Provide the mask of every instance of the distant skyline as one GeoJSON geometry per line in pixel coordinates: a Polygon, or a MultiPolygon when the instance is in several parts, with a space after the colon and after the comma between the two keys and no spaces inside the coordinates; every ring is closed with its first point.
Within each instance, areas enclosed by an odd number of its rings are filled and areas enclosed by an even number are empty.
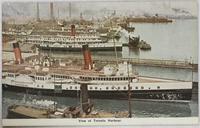
{"type": "MultiPolygon", "coordinates": [[[[198,10],[197,1],[195,0],[141,0],[125,1],[119,0],[118,2],[114,1],[108,1],[110,2],[105,1],[101,2],[101,0],[97,1],[93,1],[95,2],[87,1],[83,1],[79,2],[77,1],[73,1],[71,2],[72,12],[72,16],[73,18],[77,18],[81,15],[79,14],[82,13],[84,18],[91,18],[107,16],[111,15],[114,11],[115,10],[116,11],[116,15],[120,16],[124,16],[135,15],[133,16],[142,15],[152,15],[156,14],[165,15],[171,15],[176,16],[180,15],[193,16],[197,16],[198,14],[198,10]]],[[[29,19],[30,18],[36,18],[36,2],[31,1],[25,2],[20,1],[22,2],[3,2],[2,7],[3,19],[6,18],[13,18],[13,19],[21,17],[29,19]]],[[[54,4],[54,16],[57,18],[59,15],[59,18],[65,19],[69,17],[69,1],[61,1],[57,2],[53,2],[54,4]]],[[[44,19],[48,19],[50,17],[49,10],[49,2],[47,1],[42,1],[44,2],[39,2],[40,10],[40,18],[44,19]]]]}

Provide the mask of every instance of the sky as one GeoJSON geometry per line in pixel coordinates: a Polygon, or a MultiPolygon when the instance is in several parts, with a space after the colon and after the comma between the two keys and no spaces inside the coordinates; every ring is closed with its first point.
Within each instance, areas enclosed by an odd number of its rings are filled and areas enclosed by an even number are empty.
{"type": "MultiPolygon", "coordinates": [[[[82,12],[84,17],[85,16],[90,16],[96,17],[104,15],[109,15],[109,13],[112,13],[115,9],[118,16],[119,15],[141,15],[145,13],[154,14],[158,13],[160,14],[175,15],[179,15],[172,9],[176,9],[183,10],[188,14],[195,16],[199,15],[198,14],[197,1],[195,0],[125,0],[127,1],[119,0],[110,0],[109,2],[101,0],[87,1],[88,0],[80,2],[80,1],[71,2],[72,10],[72,16],[75,17],[79,17],[80,13],[82,12]]],[[[2,5],[3,18],[7,16],[12,17],[17,17],[21,16],[30,17],[35,17],[36,15],[36,2],[31,1],[29,2],[16,2],[10,1],[8,2],[4,2],[2,5]]],[[[69,1],[60,1],[58,2],[54,2],[54,13],[55,17],[56,17],[65,18],[69,16],[69,1]]],[[[49,13],[49,2],[47,1],[42,1],[44,2],[39,2],[40,8],[40,17],[44,18],[48,18],[50,14],[49,13]]]]}

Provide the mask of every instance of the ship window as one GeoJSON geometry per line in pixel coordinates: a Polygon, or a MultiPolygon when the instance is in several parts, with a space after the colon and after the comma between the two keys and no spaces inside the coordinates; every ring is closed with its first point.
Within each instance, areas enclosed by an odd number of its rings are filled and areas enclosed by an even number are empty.
{"type": "Polygon", "coordinates": [[[95,89],[98,89],[96,86],[95,89]]]}
{"type": "Polygon", "coordinates": [[[72,89],[72,86],[70,86],[70,89],[72,89]]]}
{"type": "Polygon", "coordinates": [[[76,89],[77,89],[76,85],[75,88],[76,89]]]}
{"type": "Polygon", "coordinates": [[[126,89],[126,87],[123,88],[126,89]]]}
{"type": "Polygon", "coordinates": [[[110,88],[106,87],[107,90],[110,88]]]}
{"type": "Polygon", "coordinates": [[[143,85],[142,87],[141,85],[141,89],[144,89],[143,85]]]}
{"type": "Polygon", "coordinates": [[[160,86],[157,86],[157,89],[160,89],[160,86]]]}
{"type": "Polygon", "coordinates": [[[132,89],[131,85],[130,87],[130,91],[132,89]]]}
{"type": "Polygon", "coordinates": [[[136,89],[138,89],[137,85],[135,88],[136,89]]]}
{"type": "Polygon", "coordinates": [[[36,86],[39,87],[39,85],[36,86]]]}
{"type": "Polygon", "coordinates": [[[44,87],[42,84],[42,89],[44,87]]]}
{"type": "Polygon", "coordinates": [[[114,89],[114,86],[112,86],[112,89],[114,89]]]}
{"type": "Polygon", "coordinates": [[[90,89],[93,89],[91,86],[90,89]]]}
{"type": "Polygon", "coordinates": [[[120,87],[118,87],[118,90],[120,90],[120,87]]]}
{"type": "Polygon", "coordinates": [[[151,89],[149,86],[149,91],[151,89]]]}
{"type": "Polygon", "coordinates": [[[68,88],[65,89],[68,90],[68,88]]]}

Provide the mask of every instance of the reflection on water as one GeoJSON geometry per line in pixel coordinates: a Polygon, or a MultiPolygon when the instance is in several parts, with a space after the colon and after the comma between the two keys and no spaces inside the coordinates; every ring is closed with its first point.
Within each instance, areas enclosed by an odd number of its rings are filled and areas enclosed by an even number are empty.
{"type": "MultiPolygon", "coordinates": [[[[133,99],[132,100],[131,105],[132,103],[132,108],[133,116],[136,117],[183,117],[198,116],[198,109],[197,100],[194,98],[195,99],[190,102],[169,102],[149,101],[145,101],[133,99]]],[[[24,104],[24,103],[28,104],[32,104],[36,102],[37,101],[41,103],[41,102],[45,104],[48,101],[54,101],[56,102],[58,107],[71,106],[75,106],[79,105],[79,98],[62,97],[42,96],[27,94],[4,91],[3,96],[3,118],[6,118],[8,105],[9,106],[15,104],[24,104]]],[[[95,104],[94,105],[95,109],[99,111],[107,111],[111,112],[122,111],[127,111],[128,109],[128,101],[126,100],[121,100],[91,99],[91,102],[95,104]]],[[[197,95],[194,96],[197,97],[197,95]]]]}

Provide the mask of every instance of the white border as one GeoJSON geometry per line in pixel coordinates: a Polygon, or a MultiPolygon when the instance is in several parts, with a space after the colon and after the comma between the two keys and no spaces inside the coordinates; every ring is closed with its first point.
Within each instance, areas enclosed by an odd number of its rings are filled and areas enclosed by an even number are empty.
{"type": "Polygon", "coordinates": [[[87,118],[81,119],[83,118],[71,119],[3,119],[3,126],[103,126],[101,125],[108,126],[116,126],[139,125],[174,125],[172,124],[181,125],[198,125],[199,121],[198,117],[190,117],[180,118],[176,117],[178,118],[131,118],[125,119],[119,118],[115,118],[115,120],[120,120],[120,122],[110,122],[108,121],[109,119],[114,120],[114,118],[87,118]],[[107,122],[97,122],[93,120],[104,120],[107,122]],[[85,121],[87,121],[81,123],[80,120],[85,121]],[[88,121],[92,120],[91,121],[91,122],[88,121]]]}
{"type": "MultiPolygon", "coordinates": [[[[175,127],[186,128],[199,128],[200,126],[200,118],[198,117],[190,117],[178,118],[180,117],[172,118],[137,118],[119,119],[122,121],[113,123],[111,122],[105,122],[107,123],[97,122],[99,123],[92,121],[93,122],[80,123],[79,120],[84,120],[88,121],[89,120],[94,120],[89,118],[81,119],[2,119],[2,104],[0,104],[0,117],[1,121],[0,122],[0,126],[51,126],[66,126],[70,127],[81,126],[92,126],[94,127],[99,126],[104,127],[115,126],[131,127],[129,126],[136,125],[133,127],[138,127],[142,128],[146,127],[150,127],[154,128],[155,127],[169,128],[175,127]]],[[[92,0],[25,0],[3,0],[1,1],[0,10],[0,14],[2,14],[2,7],[2,3],[7,1],[14,2],[14,1],[19,2],[25,2],[48,1],[77,1],[75,2],[84,1],[91,1],[92,3],[92,0]]],[[[2,45],[0,45],[0,69],[2,69],[2,45]]],[[[2,103],[2,88],[0,88],[0,103],[2,103]]],[[[101,1],[107,2],[107,0],[93,0],[94,2],[101,1]]],[[[200,25],[198,25],[198,27],[199,39],[200,41],[200,35],[199,31],[200,29],[200,25]]],[[[198,4],[198,7],[200,7],[200,0],[197,0],[198,4]]],[[[124,0],[127,1],[133,1],[135,2],[140,0],[124,0]]],[[[200,24],[199,17],[200,17],[200,13],[199,12],[198,19],[199,24],[200,24]]],[[[124,1],[122,0],[108,0],[111,1],[124,1]]],[[[2,23],[0,26],[0,30],[2,30],[2,23]]],[[[143,2],[146,1],[151,1],[149,0],[142,0],[143,2]]],[[[0,17],[0,22],[2,19],[2,15],[0,17]]],[[[2,36],[0,33],[0,37],[2,40],[2,36]]],[[[108,118],[102,118],[103,119],[108,120],[108,118]]],[[[2,71],[0,71],[0,76],[2,73],[2,71]]],[[[188,1],[186,0],[179,0],[182,1],[188,1]]],[[[160,1],[158,0],[153,0],[156,1],[160,1]]],[[[197,77],[200,78],[200,75],[197,77]]],[[[200,50],[200,46],[199,44],[199,48],[200,50]]],[[[199,50],[199,54],[200,56],[200,52],[199,50]]],[[[200,70],[200,66],[199,64],[199,68],[200,70]]],[[[200,98],[199,96],[199,100],[200,102],[200,98]]],[[[100,118],[98,118],[98,119],[102,119],[100,118]]]]}

